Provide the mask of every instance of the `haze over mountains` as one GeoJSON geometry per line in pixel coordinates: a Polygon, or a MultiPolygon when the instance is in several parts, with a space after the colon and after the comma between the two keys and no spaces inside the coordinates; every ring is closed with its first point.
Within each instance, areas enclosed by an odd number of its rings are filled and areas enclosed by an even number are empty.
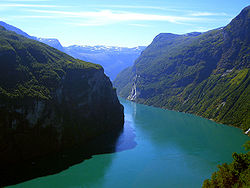
{"type": "Polygon", "coordinates": [[[136,60],[134,65],[126,69],[119,74],[113,84],[117,89],[119,95],[133,101],[158,107],[193,113],[225,124],[232,125],[248,130],[250,126],[250,110],[250,69],[250,6],[248,6],[235,18],[225,27],[216,29],[203,33],[194,33],[182,35],[178,35],[169,33],[163,33],[156,36],[152,43],[145,49],[140,57],[136,60]]]}
{"type": "Polygon", "coordinates": [[[142,46],[131,48],[124,47],[104,46],[80,46],[75,45],[67,47],[64,48],[66,53],[74,57],[85,61],[98,63],[104,67],[105,73],[109,76],[111,80],[114,80],[118,74],[120,72],[124,69],[128,67],[133,65],[134,61],[139,57],[141,53],[146,47],[142,46]]]}
{"type": "Polygon", "coordinates": [[[125,47],[107,46],[100,45],[98,46],[84,46],[74,45],[67,47],[62,46],[58,39],[52,38],[40,38],[28,35],[28,34],[18,28],[15,27],[4,22],[0,21],[0,25],[4,27],[8,30],[13,31],[30,39],[37,40],[68,54],[78,59],[99,64],[103,66],[106,74],[110,77],[111,80],[114,80],[119,72],[128,67],[133,65],[134,61],[138,58],[141,53],[146,47],[144,46],[140,46],[132,48],[125,47]]]}

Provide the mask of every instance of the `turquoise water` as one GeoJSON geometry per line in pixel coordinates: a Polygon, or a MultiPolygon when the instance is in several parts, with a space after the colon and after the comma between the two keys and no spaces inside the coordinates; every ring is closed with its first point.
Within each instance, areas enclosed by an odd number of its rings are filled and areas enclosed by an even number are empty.
{"type": "Polygon", "coordinates": [[[245,151],[241,146],[249,139],[238,129],[223,125],[192,115],[150,107],[138,104],[123,99],[119,99],[125,108],[125,129],[118,141],[116,147],[117,152],[109,154],[94,155],[92,158],[71,167],[57,174],[35,179],[10,187],[21,188],[51,188],[55,187],[62,188],[138,188],[195,187],[201,187],[203,181],[210,177],[211,173],[215,171],[218,164],[232,161],[231,153],[245,151]],[[120,148],[127,148],[125,151],[120,148]]]}

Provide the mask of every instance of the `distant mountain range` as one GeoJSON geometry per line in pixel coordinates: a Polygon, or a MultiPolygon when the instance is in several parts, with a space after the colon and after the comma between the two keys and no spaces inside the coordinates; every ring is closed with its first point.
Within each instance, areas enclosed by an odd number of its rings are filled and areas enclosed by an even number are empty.
{"type": "Polygon", "coordinates": [[[134,61],[138,58],[141,53],[146,47],[142,46],[137,47],[133,48],[120,47],[110,46],[80,46],[75,45],[67,47],[64,48],[66,53],[74,57],[85,61],[92,62],[99,64],[103,66],[106,74],[112,79],[110,80],[114,80],[118,73],[122,71],[124,69],[128,67],[133,65],[134,61]]]}
{"type": "Polygon", "coordinates": [[[65,52],[64,48],[61,44],[58,39],[52,38],[36,38],[37,41],[44,43],[59,50],[63,52],[65,52]]]}
{"type": "Polygon", "coordinates": [[[163,108],[176,110],[184,112],[193,113],[222,123],[239,127],[245,130],[249,129],[250,125],[250,61],[250,6],[248,6],[235,18],[225,27],[216,29],[203,33],[191,33],[183,35],[179,35],[168,33],[163,33],[156,36],[152,43],[143,51],[141,55],[135,62],[133,66],[126,69],[121,72],[114,81],[114,85],[117,89],[119,95],[128,99],[136,102],[163,108]]]}
{"type": "Polygon", "coordinates": [[[62,46],[58,39],[52,38],[40,38],[28,35],[28,34],[18,28],[15,27],[4,22],[0,21],[0,25],[4,27],[8,30],[13,31],[30,39],[36,40],[43,43],[55,48],[72,56],[75,58],[85,61],[87,61],[102,65],[104,68],[106,74],[113,80],[114,80],[118,73],[124,69],[128,67],[133,65],[134,61],[138,58],[141,53],[146,47],[142,46],[131,48],[124,47],[108,46],[84,46],[74,45],[67,47],[62,46]]]}

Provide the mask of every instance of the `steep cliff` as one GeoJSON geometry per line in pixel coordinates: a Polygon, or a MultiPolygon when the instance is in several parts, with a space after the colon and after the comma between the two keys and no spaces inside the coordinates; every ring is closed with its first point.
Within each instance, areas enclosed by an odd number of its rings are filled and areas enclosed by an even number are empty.
{"type": "Polygon", "coordinates": [[[91,141],[106,133],[113,132],[118,132],[122,130],[124,118],[122,105],[120,103],[109,79],[104,73],[103,68],[98,65],[77,60],[57,50],[37,41],[31,40],[0,27],[0,144],[0,172],[1,176],[0,181],[3,176],[8,177],[5,170],[21,163],[60,152],[86,145],[91,141]]]}
{"type": "Polygon", "coordinates": [[[225,27],[213,30],[203,33],[191,33],[183,35],[178,35],[166,33],[159,34],[136,61],[133,67],[126,69],[120,73],[114,83],[118,90],[118,94],[131,100],[141,103],[158,107],[193,113],[223,123],[236,126],[245,130],[249,129],[250,123],[250,113],[249,109],[250,103],[250,79],[249,75],[250,61],[250,34],[250,6],[248,6],[235,18],[225,27]]]}

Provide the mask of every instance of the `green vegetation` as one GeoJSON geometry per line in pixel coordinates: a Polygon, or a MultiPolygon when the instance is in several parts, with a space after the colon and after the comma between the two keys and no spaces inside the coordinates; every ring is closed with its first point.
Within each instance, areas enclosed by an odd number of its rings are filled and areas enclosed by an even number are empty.
{"type": "Polygon", "coordinates": [[[236,154],[238,153],[233,153],[232,158],[233,156],[233,162],[229,164],[223,163],[225,164],[219,165],[218,164],[219,171],[213,173],[210,179],[205,180],[202,187],[205,188],[225,188],[232,187],[236,188],[241,187],[245,188],[250,187],[250,141],[248,141],[245,145],[245,149],[249,151],[245,154],[244,153],[236,154]]]}
{"type": "Polygon", "coordinates": [[[51,98],[51,94],[59,85],[66,73],[67,72],[75,70],[81,70],[102,69],[101,65],[80,61],[82,60],[77,60],[57,50],[37,41],[28,39],[6,30],[2,27],[0,27],[0,59],[1,57],[0,66],[1,66],[0,73],[0,98],[23,98],[27,97],[44,99],[46,100],[51,98]]]}
{"type": "Polygon", "coordinates": [[[244,130],[250,129],[250,70],[250,45],[249,30],[250,20],[250,6],[244,9],[228,26],[203,33],[192,33],[184,35],[166,34],[159,34],[136,61],[133,67],[128,68],[120,73],[114,83],[119,95],[126,98],[128,97],[136,102],[163,108],[176,110],[184,112],[193,113],[222,123],[239,127],[244,130]],[[136,96],[132,97],[131,93],[132,87],[136,87],[136,96]]]}
{"type": "MultiPolygon", "coordinates": [[[[123,108],[119,101],[108,77],[105,76],[103,68],[99,65],[94,64],[78,60],[47,45],[24,37],[13,32],[7,31],[2,27],[0,27],[0,144],[0,164],[2,173],[0,179],[0,186],[4,185],[15,184],[20,181],[24,181],[23,177],[28,178],[32,178],[43,175],[47,175],[51,173],[40,169],[37,175],[33,174],[30,170],[25,171],[18,169],[19,165],[30,164],[34,161],[61,154],[70,150],[74,152],[77,147],[86,147],[90,141],[96,139],[102,135],[110,132],[114,133],[115,140],[123,126],[124,121],[123,108]]],[[[74,163],[70,162],[65,164],[60,164],[59,169],[64,169],[74,163]]],[[[58,165],[49,164],[48,169],[58,168],[58,165]]],[[[80,151],[92,154],[94,153],[88,149],[80,151]]]]}

